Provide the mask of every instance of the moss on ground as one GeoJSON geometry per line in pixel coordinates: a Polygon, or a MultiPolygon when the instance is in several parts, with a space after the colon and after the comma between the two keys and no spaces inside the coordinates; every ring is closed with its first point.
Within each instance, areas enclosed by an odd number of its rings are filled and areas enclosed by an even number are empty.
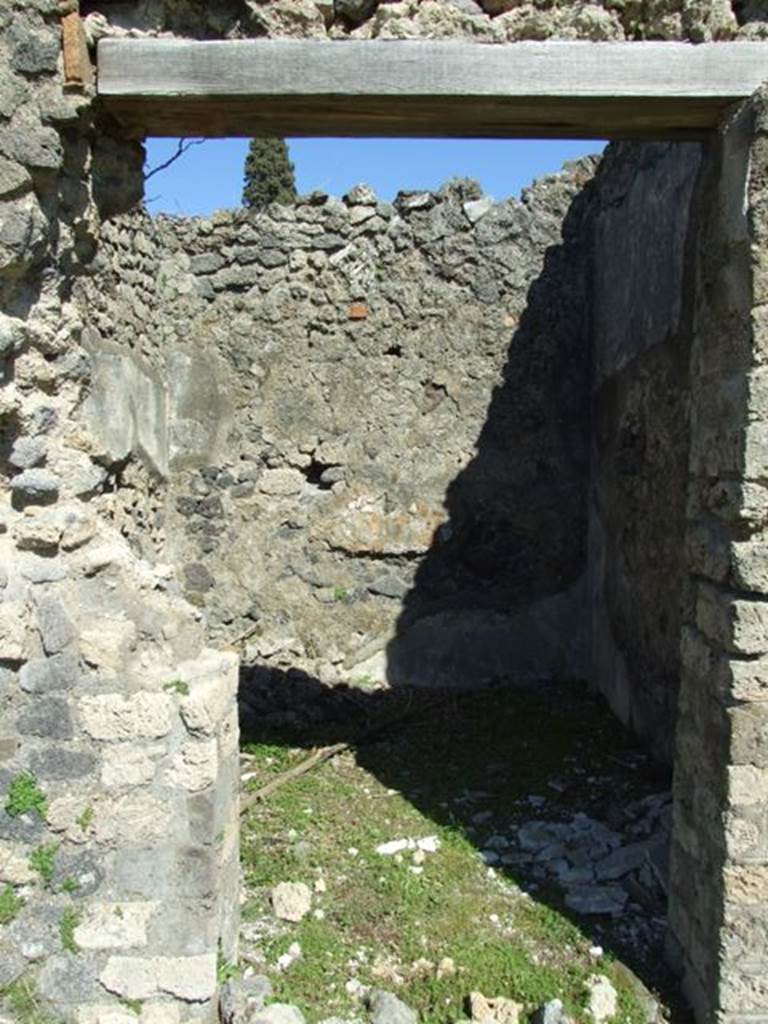
{"type": "Polygon", "coordinates": [[[33,981],[27,977],[23,977],[0,989],[0,1005],[12,1015],[11,1019],[17,1024],[64,1024],[61,1020],[48,1012],[38,994],[33,981]]]}
{"type": "MultiPolygon", "coordinates": [[[[312,1022],[330,1016],[360,1016],[360,1009],[345,987],[350,980],[392,990],[419,1012],[423,1024],[444,1024],[462,1019],[467,993],[477,989],[491,997],[503,995],[523,1003],[529,1014],[548,999],[560,998],[577,1020],[584,1020],[585,980],[597,971],[608,976],[620,994],[619,1022],[638,1024],[646,1018],[631,973],[607,954],[597,962],[585,923],[564,912],[558,892],[526,892],[527,881],[513,869],[488,869],[479,854],[481,834],[538,816],[550,820],[582,811],[601,818],[627,802],[657,791],[665,781],[601,704],[582,687],[557,687],[541,691],[503,689],[453,697],[279,789],[265,804],[257,805],[245,819],[242,848],[247,898],[244,915],[260,936],[250,953],[265,960],[278,998],[298,1004],[312,1022]],[[312,913],[298,924],[279,923],[269,916],[268,890],[280,881],[300,881],[316,888],[312,913]],[[438,836],[439,851],[423,855],[381,856],[375,847],[396,838],[438,836]],[[273,966],[298,941],[302,955],[283,971],[273,966]]],[[[248,746],[252,789],[301,760],[306,752],[265,738],[248,746]]],[[[375,695],[365,695],[365,722],[375,719],[375,695]]],[[[334,738],[315,726],[305,745],[334,738]]]]}

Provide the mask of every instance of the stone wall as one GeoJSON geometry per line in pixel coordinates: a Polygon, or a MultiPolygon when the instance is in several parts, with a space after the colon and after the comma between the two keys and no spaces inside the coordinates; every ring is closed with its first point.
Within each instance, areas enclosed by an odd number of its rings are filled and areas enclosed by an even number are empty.
{"type": "Polygon", "coordinates": [[[2,378],[0,393],[0,503],[0,890],[4,902],[0,932],[0,986],[27,986],[41,1008],[80,1021],[216,1019],[217,950],[227,959],[235,955],[238,869],[236,657],[207,649],[198,613],[169,590],[168,570],[139,559],[110,522],[122,500],[121,470],[76,413],[91,388],[92,358],[82,313],[72,295],[76,280],[92,266],[103,216],[131,205],[141,194],[141,149],[112,139],[106,126],[95,126],[88,98],[66,95],[61,88],[59,8],[47,0],[4,4],[0,13],[0,347],[2,378]]]}
{"type": "MultiPolygon", "coordinates": [[[[51,0],[8,0],[0,12],[0,287],[2,525],[0,529],[0,890],[13,919],[0,927],[0,985],[27,981],[60,1016],[86,1024],[107,1018],[118,1024],[215,1019],[218,960],[235,956],[237,876],[235,657],[208,649],[200,611],[182,597],[197,592],[157,560],[173,524],[214,517],[167,508],[166,466],[195,500],[260,501],[270,510],[283,496],[257,490],[262,480],[294,481],[339,501],[326,471],[352,464],[259,437],[265,457],[255,480],[206,476],[180,456],[193,428],[196,451],[218,451],[232,395],[216,382],[231,380],[234,351],[210,372],[183,335],[211,301],[195,289],[219,271],[193,272],[177,249],[166,274],[127,256],[140,234],[109,224],[141,197],[140,149],[95,119],[90,98],[63,92],[57,5],[51,0]],[[168,286],[197,306],[188,318],[167,326],[159,313],[130,357],[93,302],[93,280],[104,280],[122,243],[121,269],[153,279],[147,295],[168,286]],[[112,406],[113,369],[133,400],[112,406]],[[186,411],[203,402],[216,420],[206,426],[186,411]],[[179,387],[163,404],[157,384],[167,378],[179,387]],[[185,342],[170,373],[168,345],[185,342]]],[[[626,485],[622,467],[632,463],[636,422],[672,422],[684,399],[685,377],[670,353],[655,345],[634,355],[640,378],[656,370],[671,404],[631,382],[617,361],[596,394],[607,423],[627,423],[627,460],[604,433],[593,455],[601,472],[595,499],[613,492],[630,514],[647,507],[642,489],[659,472],[670,481],[686,444],[689,450],[680,701],[676,742],[676,798],[670,939],[702,1021],[735,1024],[762,1021],[766,1004],[766,814],[764,458],[765,210],[765,98],[729,128],[705,170],[715,193],[695,255],[696,309],[682,309],[677,344],[691,347],[689,435],[658,451],[626,485]]],[[[172,32],[211,37],[258,35],[454,36],[484,41],[542,37],[703,39],[765,36],[764,5],[693,0],[615,4],[397,3],[150,0],[87,6],[89,37],[122,32],[172,32]]],[[[499,436],[480,432],[480,447],[447,495],[451,516],[494,461],[499,436]]],[[[339,338],[368,344],[376,302],[346,294],[336,312],[339,338]],[[368,306],[368,316],[346,319],[354,302],[368,306]]],[[[431,375],[414,392],[447,438],[452,382],[431,375]]],[[[489,408],[508,424],[499,334],[479,319],[476,336],[494,341],[481,379],[503,376],[489,408]]],[[[529,255],[554,244],[554,270],[578,244],[550,224],[529,255]]],[[[446,196],[402,221],[430,225],[459,204],[446,196]]],[[[631,211],[635,184],[617,186],[617,212],[606,207],[605,222],[631,211]]],[[[640,548],[638,539],[614,537],[607,546],[616,565],[640,548]]],[[[476,311],[488,303],[466,283],[440,278],[441,298],[464,287],[476,311]]],[[[665,486],[666,516],[680,529],[680,490],[665,486]]],[[[218,535],[201,529],[185,536],[180,547],[206,569],[195,534],[218,535]]],[[[657,707],[664,678],[658,676],[636,707],[657,707]]],[[[464,334],[447,334],[455,356],[469,357],[464,334]]],[[[423,559],[417,577],[443,564],[437,548],[423,559]]],[[[537,579],[554,588],[557,575],[535,559],[537,579]]],[[[638,563],[643,578],[659,583],[656,561],[638,563]]],[[[414,579],[409,593],[430,594],[430,576],[414,579]]],[[[646,659],[662,633],[660,620],[640,656],[646,659]]],[[[543,329],[526,320],[532,353],[543,329]]],[[[518,287],[547,275],[547,258],[518,287]]],[[[403,355],[371,351],[366,358],[404,361],[403,355]]],[[[141,325],[147,311],[136,294],[133,315],[141,325]]],[[[522,425],[529,441],[540,428],[533,417],[522,425]]],[[[238,293],[220,300],[237,315],[238,293]]],[[[464,233],[479,234],[491,211],[464,233]]],[[[663,587],[664,605],[671,607],[673,587],[663,587]]],[[[647,171],[671,160],[657,153],[647,171]]],[[[210,256],[201,233],[197,256],[210,256]]],[[[430,337],[420,319],[413,336],[430,337]]],[[[298,290],[301,269],[288,267],[298,290]]],[[[565,212],[561,194],[552,218],[565,212]]]]}
{"type": "Polygon", "coordinates": [[[631,40],[689,40],[695,42],[737,38],[760,39],[768,35],[768,18],[763,4],[756,0],[603,0],[594,3],[569,0],[334,0],[223,0],[214,6],[194,0],[124,2],[85,0],[83,10],[89,13],[88,28],[93,40],[107,34],[169,33],[203,38],[277,36],[376,39],[453,38],[489,43],[544,39],[631,40]]]}
{"type": "Polygon", "coordinates": [[[712,194],[698,195],[696,187],[705,152],[698,144],[628,146],[610,150],[601,170],[600,202],[595,214],[590,313],[593,351],[593,417],[590,492],[590,575],[592,622],[592,681],[609,699],[618,716],[649,741],[662,759],[672,761],[680,668],[680,632],[687,587],[685,536],[689,432],[689,368],[695,290],[689,262],[697,240],[698,210],[706,210],[712,194]]]}
{"type": "MultiPolygon", "coordinates": [[[[231,639],[250,632],[245,659],[267,667],[300,668],[323,679],[466,686],[502,678],[584,677],[586,670],[586,490],[588,418],[588,360],[583,324],[584,251],[579,230],[589,204],[582,190],[593,171],[589,161],[541,181],[518,200],[495,205],[471,182],[457,182],[438,193],[401,194],[393,207],[361,185],[341,201],[321,194],[258,214],[221,214],[207,221],[119,217],[104,233],[100,272],[78,284],[78,300],[88,317],[88,343],[94,353],[95,383],[83,412],[116,463],[134,454],[150,475],[169,477],[162,496],[161,556],[179,568],[186,598],[205,610],[211,636],[231,639]]],[[[150,510],[135,506],[122,528],[148,552],[150,510]]]]}
{"type": "Polygon", "coordinates": [[[766,352],[766,189],[768,182],[768,98],[764,92],[726,127],[715,151],[710,171],[711,200],[697,257],[697,299],[691,361],[691,434],[686,542],[692,593],[684,608],[681,687],[676,755],[670,946],[684,967],[686,989],[701,1019],[733,1024],[764,1019],[768,998],[766,962],[766,919],[768,904],[768,793],[766,663],[768,649],[765,530],[766,522],[765,366],[766,352]]]}
{"type": "Polygon", "coordinates": [[[669,953],[683,974],[685,990],[700,1021],[733,1024],[763,1021],[768,1000],[765,933],[768,896],[765,657],[768,640],[765,594],[765,388],[766,95],[724,123],[721,136],[706,147],[644,147],[642,159],[614,166],[615,191],[597,218],[593,298],[595,361],[590,509],[590,565],[593,594],[593,659],[595,680],[621,716],[653,741],[661,753],[675,749],[675,812],[671,871],[669,953]]]}

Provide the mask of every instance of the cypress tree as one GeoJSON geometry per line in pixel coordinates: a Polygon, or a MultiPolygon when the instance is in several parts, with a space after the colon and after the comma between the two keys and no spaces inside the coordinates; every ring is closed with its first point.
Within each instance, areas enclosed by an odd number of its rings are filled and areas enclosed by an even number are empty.
{"type": "Polygon", "coordinates": [[[287,204],[294,202],[297,197],[294,174],[294,167],[289,158],[287,145],[283,139],[275,137],[259,137],[251,140],[244,168],[244,183],[242,201],[244,206],[257,209],[261,208],[272,202],[287,204]]]}

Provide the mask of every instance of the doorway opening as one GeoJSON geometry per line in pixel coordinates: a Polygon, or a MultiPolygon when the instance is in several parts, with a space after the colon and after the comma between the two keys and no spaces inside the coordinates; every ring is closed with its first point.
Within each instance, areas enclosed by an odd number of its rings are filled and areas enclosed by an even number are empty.
{"type": "MultiPolygon", "coordinates": [[[[328,989],[327,1015],[346,1015],[377,979],[412,997],[429,1020],[461,1011],[460,989],[488,988],[498,969],[507,995],[533,1013],[532,1001],[589,999],[588,979],[605,971],[632,1021],[651,997],[637,978],[614,973],[604,956],[619,955],[671,1004],[676,999],[662,960],[670,819],[669,778],[649,754],[607,723],[602,705],[585,691],[596,663],[600,686],[617,707],[631,682],[631,703],[618,709],[663,758],[670,758],[676,698],[688,439],[686,418],[691,312],[681,304],[686,252],[696,229],[700,144],[626,144],[545,177],[516,197],[495,202],[464,177],[436,189],[408,189],[388,201],[361,184],[336,197],[317,189],[292,203],[196,218],[130,216],[115,224],[116,250],[140,262],[142,330],[109,311],[110,289],[100,289],[103,322],[122,323],[127,346],[149,365],[169,395],[160,555],[179,569],[186,597],[202,610],[214,643],[236,643],[243,656],[241,703],[245,779],[257,787],[302,762],[297,749],[351,744],[317,775],[317,801],[308,794],[309,776],[280,808],[255,808],[245,828],[246,902],[244,949],[282,997],[291,1003],[328,989]],[[430,943],[423,901],[442,899],[427,883],[445,885],[437,850],[476,879],[430,943]],[[397,916],[390,907],[375,928],[380,885],[407,915],[414,885],[423,956],[396,948],[397,916]],[[480,946],[451,949],[445,935],[473,901],[519,903],[476,923],[480,946]],[[301,922],[283,923],[267,905],[280,881],[298,885],[310,902],[301,922]],[[350,914],[355,924],[318,975],[311,961],[350,914]],[[518,913],[546,936],[523,955],[514,944],[518,913]],[[323,800],[337,847],[309,828],[323,800]],[[358,799],[369,802],[374,817],[358,840],[358,799]],[[486,946],[490,976],[466,973],[486,946]],[[323,788],[346,793],[335,818],[323,788]],[[399,814],[379,816],[379,800],[399,803],[399,814]],[[636,259],[650,249],[660,258],[650,271],[636,259]],[[660,217],[641,220],[651,195],[660,217]],[[567,954],[550,941],[561,927],[567,954]],[[275,829],[267,855],[259,845],[275,829]]],[[[324,996],[304,1009],[320,1018],[324,996]]]]}

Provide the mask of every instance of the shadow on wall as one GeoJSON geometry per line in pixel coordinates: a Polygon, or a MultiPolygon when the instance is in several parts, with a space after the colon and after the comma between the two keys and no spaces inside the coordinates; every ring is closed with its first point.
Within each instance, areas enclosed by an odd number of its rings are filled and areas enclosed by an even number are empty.
{"type": "Polygon", "coordinates": [[[595,189],[591,180],[574,198],[562,223],[562,244],[547,248],[540,273],[528,291],[526,307],[514,328],[501,383],[495,388],[473,458],[451,483],[444,498],[447,516],[416,573],[413,586],[404,599],[395,634],[386,651],[386,676],[390,685],[461,687],[513,681],[584,679],[588,674],[587,535],[587,488],[589,468],[589,393],[590,363],[585,302],[588,259],[585,228],[595,189]]]}

